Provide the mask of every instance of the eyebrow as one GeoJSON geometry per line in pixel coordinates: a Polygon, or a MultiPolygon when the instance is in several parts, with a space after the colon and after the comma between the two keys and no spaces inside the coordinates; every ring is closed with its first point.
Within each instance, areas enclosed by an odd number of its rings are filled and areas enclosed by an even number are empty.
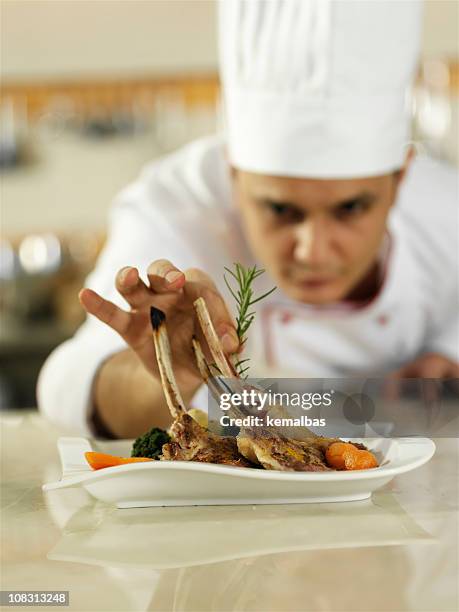
{"type": "Polygon", "coordinates": [[[265,205],[281,205],[290,207],[295,208],[300,208],[300,206],[293,202],[279,198],[274,198],[267,196],[255,196],[255,200],[259,203],[265,205]]]}
{"type": "Polygon", "coordinates": [[[330,208],[338,208],[346,205],[352,203],[358,203],[367,205],[373,203],[377,198],[377,194],[370,192],[363,192],[350,197],[344,200],[336,202],[330,205],[330,208]]]}
{"type": "MultiPolygon", "coordinates": [[[[327,208],[332,209],[338,208],[353,203],[358,203],[366,205],[372,204],[377,198],[377,194],[370,192],[362,192],[355,195],[339,201],[327,205],[327,208]]],[[[287,206],[299,210],[304,210],[304,207],[294,202],[280,198],[272,198],[268,196],[255,196],[255,200],[259,203],[265,205],[278,205],[287,206]]]]}

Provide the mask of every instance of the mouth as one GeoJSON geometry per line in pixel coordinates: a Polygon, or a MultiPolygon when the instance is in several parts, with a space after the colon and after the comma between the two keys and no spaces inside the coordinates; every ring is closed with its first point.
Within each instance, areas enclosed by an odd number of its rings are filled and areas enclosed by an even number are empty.
{"type": "Polygon", "coordinates": [[[334,279],[328,278],[315,278],[311,279],[306,279],[299,282],[300,286],[307,289],[319,289],[326,286],[332,284],[334,279]]]}
{"type": "Polygon", "coordinates": [[[336,277],[328,276],[310,276],[306,277],[293,279],[295,284],[301,288],[310,289],[319,289],[327,286],[331,284],[336,281],[336,277]]]}

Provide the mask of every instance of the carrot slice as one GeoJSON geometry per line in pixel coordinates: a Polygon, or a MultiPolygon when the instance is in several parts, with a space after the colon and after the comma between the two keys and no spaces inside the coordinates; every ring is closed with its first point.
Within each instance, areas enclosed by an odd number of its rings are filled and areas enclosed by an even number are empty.
{"type": "Polygon", "coordinates": [[[338,442],[330,445],[326,451],[326,460],[329,466],[337,470],[353,470],[368,469],[378,467],[378,463],[375,456],[370,451],[357,449],[355,446],[349,443],[342,442],[338,442]]]}
{"type": "Polygon", "coordinates": [[[131,463],[143,462],[148,461],[152,461],[153,459],[141,457],[129,457],[129,458],[114,456],[109,454],[97,452],[85,452],[85,457],[89,465],[95,470],[104,468],[109,467],[131,463]]]}
{"type": "Polygon", "coordinates": [[[352,453],[352,449],[349,448],[351,445],[345,443],[337,442],[330,445],[327,449],[325,454],[327,463],[331,467],[337,470],[346,470],[345,461],[345,457],[351,453],[352,453]]]}
{"type": "Polygon", "coordinates": [[[371,469],[379,466],[375,456],[370,451],[366,450],[361,450],[357,449],[357,451],[354,455],[353,460],[353,467],[346,467],[346,469],[356,469],[354,470],[371,469]]]}

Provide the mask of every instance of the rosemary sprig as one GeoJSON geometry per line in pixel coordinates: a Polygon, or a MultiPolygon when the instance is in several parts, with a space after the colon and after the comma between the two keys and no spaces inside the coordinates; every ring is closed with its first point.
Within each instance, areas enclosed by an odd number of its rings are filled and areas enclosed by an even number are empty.
{"type": "MultiPolygon", "coordinates": [[[[253,284],[256,279],[266,271],[262,269],[257,269],[256,264],[251,268],[245,268],[241,263],[234,263],[234,270],[225,267],[226,272],[232,277],[231,282],[224,273],[224,280],[227,287],[237,304],[238,312],[236,319],[237,325],[237,332],[240,343],[243,347],[247,339],[247,332],[255,317],[255,313],[250,310],[252,306],[272,293],[276,288],[276,286],[260,296],[254,297],[253,284]]],[[[244,378],[248,376],[246,373],[249,369],[247,363],[250,359],[243,359],[236,362],[234,366],[238,375],[244,378]]]]}

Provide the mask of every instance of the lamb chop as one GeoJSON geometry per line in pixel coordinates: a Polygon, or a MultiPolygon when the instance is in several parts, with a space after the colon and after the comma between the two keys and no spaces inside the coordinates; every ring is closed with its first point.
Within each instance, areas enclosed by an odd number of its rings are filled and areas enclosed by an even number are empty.
{"type": "Polygon", "coordinates": [[[164,313],[158,309],[151,307],[151,320],[158,366],[168,407],[174,420],[170,430],[173,440],[163,446],[161,460],[171,460],[194,461],[223,464],[239,467],[255,467],[248,460],[239,453],[235,438],[218,436],[209,432],[198,424],[186,411],[172,368],[170,345],[167,332],[164,313]]]}
{"type": "MultiPolygon", "coordinates": [[[[326,464],[324,454],[329,445],[339,440],[320,437],[308,430],[309,437],[304,440],[292,439],[265,427],[249,428],[242,428],[237,438],[216,435],[206,430],[187,414],[172,368],[170,345],[167,332],[164,313],[156,308],[151,308],[151,319],[157,359],[164,392],[169,409],[174,420],[170,430],[173,441],[163,446],[161,460],[176,460],[218,463],[240,467],[264,467],[265,469],[287,471],[326,471],[330,469],[326,464]]],[[[200,297],[194,304],[198,319],[216,366],[219,375],[215,377],[205,357],[200,343],[195,337],[192,342],[197,364],[203,379],[215,396],[228,391],[228,386],[218,384],[224,380],[221,376],[231,379],[243,388],[245,382],[237,377],[235,370],[226,357],[214,328],[204,300],[200,297]]],[[[233,413],[240,417],[249,415],[243,408],[232,406],[233,413]]]]}
{"type": "MultiPolygon", "coordinates": [[[[324,454],[329,445],[338,440],[319,437],[312,432],[308,430],[309,437],[305,440],[300,441],[288,438],[279,433],[265,427],[250,428],[244,427],[237,436],[237,446],[240,453],[251,462],[260,464],[266,469],[288,471],[326,471],[330,469],[326,464],[324,454]]],[[[232,379],[237,378],[234,369],[226,357],[212,323],[207,307],[203,298],[199,298],[194,304],[200,325],[218,370],[222,376],[232,379]]],[[[197,363],[202,377],[214,393],[218,393],[218,384],[216,392],[216,379],[212,377],[211,368],[207,363],[199,342],[195,339],[193,345],[197,363]]],[[[239,416],[247,416],[241,407],[232,407],[233,411],[239,416]]]]}

